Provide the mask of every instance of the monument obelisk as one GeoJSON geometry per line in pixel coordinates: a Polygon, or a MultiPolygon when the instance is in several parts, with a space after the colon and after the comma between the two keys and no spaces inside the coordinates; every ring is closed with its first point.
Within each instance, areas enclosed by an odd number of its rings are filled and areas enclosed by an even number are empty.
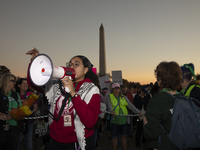
{"type": "Polygon", "coordinates": [[[105,41],[104,28],[102,23],[99,30],[99,77],[107,75],[106,74],[106,61],[105,46],[105,41]]]}

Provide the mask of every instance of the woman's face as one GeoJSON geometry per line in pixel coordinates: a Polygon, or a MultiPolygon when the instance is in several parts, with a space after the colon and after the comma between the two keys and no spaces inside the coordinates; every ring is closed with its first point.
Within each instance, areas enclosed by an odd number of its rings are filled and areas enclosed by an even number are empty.
{"type": "Polygon", "coordinates": [[[77,82],[84,80],[85,76],[86,72],[87,74],[88,69],[89,68],[85,67],[84,66],[81,59],[79,57],[75,57],[71,59],[69,67],[74,69],[76,74],[76,79],[75,77],[76,81],[77,82]]]}
{"type": "Polygon", "coordinates": [[[134,93],[134,88],[132,86],[129,91],[129,92],[134,93]]]}
{"type": "Polygon", "coordinates": [[[16,82],[14,78],[15,77],[12,77],[9,82],[10,91],[11,90],[13,89],[16,82]]]}
{"type": "Polygon", "coordinates": [[[20,87],[20,92],[24,92],[27,91],[28,87],[27,80],[23,80],[21,84],[18,84],[19,89],[20,87]]]}
{"type": "Polygon", "coordinates": [[[116,87],[114,88],[113,89],[113,93],[115,96],[119,94],[120,92],[120,87],[116,87]]]}

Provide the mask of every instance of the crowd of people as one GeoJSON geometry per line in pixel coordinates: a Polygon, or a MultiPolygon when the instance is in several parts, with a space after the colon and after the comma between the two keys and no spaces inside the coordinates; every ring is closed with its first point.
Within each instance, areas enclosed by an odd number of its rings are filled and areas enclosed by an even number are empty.
{"type": "MultiPolygon", "coordinates": [[[[187,97],[192,97],[200,101],[200,86],[194,82],[196,78],[194,70],[194,65],[191,63],[179,66],[177,62],[160,62],[155,69],[155,73],[157,81],[153,84],[144,85],[136,87],[125,85],[121,85],[118,83],[110,83],[110,89],[104,87],[100,87],[98,77],[92,70],[93,65],[87,57],[78,54],[70,59],[67,67],[74,69],[76,76],[73,81],[68,77],[64,77],[63,79],[51,80],[44,86],[38,87],[31,81],[28,68],[27,78],[16,77],[10,73],[6,73],[1,77],[0,88],[0,149],[5,150],[14,150],[19,149],[34,150],[35,135],[34,130],[37,120],[44,125],[48,121],[48,129],[45,136],[44,148],[48,150],[79,150],[95,150],[101,134],[106,131],[110,132],[110,137],[113,150],[117,150],[118,146],[121,146],[123,150],[127,150],[127,136],[133,139],[135,146],[141,150],[141,143],[145,142],[148,143],[149,150],[179,150],[176,146],[172,144],[163,130],[160,124],[162,123],[166,131],[170,132],[172,112],[170,111],[174,105],[174,100],[172,96],[183,95],[187,97]],[[10,115],[10,111],[14,108],[18,108],[22,106],[24,101],[28,98],[31,93],[35,93],[40,96],[30,108],[32,114],[26,117],[44,116],[45,109],[48,113],[48,119],[23,119],[27,129],[26,133],[19,130],[19,120],[17,120],[10,115]],[[103,117],[100,117],[102,106],[106,107],[103,117]],[[162,143],[159,143],[159,137],[162,137],[162,143]],[[135,134],[132,130],[136,130],[135,134]],[[69,91],[66,91],[66,86],[69,91]]],[[[31,61],[40,54],[37,49],[33,49],[26,54],[31,56],[31,61]]],[[[38,139],[42,142],[42,138],[38,139]]],[[[197,107],[200,104],[196,103],[197,107]]]]}

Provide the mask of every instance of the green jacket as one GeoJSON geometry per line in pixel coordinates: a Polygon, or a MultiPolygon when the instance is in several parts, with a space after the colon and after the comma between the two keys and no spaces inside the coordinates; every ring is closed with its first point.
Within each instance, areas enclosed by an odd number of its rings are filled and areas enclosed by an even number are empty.
{"type": "Polygon", "coordinates": [[[166,133],[164,133],[162,129],[160,124],[162,124],[166,131],[168,132],[170,131],[171,123],[172,112],[174,104],[174,100],[172,96],[169,94],[165,92],[161,92],[157,94],[151,99],[150,100],[147,106],[146,114],[145,115],[147,119],[148,123],[144,126],[144,137],[150,140],[149,147],[153,148],[157,148],[160,150],[178,150],[169,140],[166,133]],[[161,136],[161,142],[158,148],[158,138],[160,134],[161,136]]]}

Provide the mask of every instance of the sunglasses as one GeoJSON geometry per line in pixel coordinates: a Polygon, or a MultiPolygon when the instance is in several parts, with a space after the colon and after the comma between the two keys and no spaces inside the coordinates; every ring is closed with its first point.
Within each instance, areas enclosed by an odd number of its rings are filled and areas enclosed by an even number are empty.
{"type": "Polygon", "coordinates": [[[9,80],[12,81],[13,83],[17,82],[14,80],[9,80]]]}
{"type": "Polygon", "coordinates": [[[116,88],[112,88],[115,89],[120,89],[120,87],[114,87],[116,88]]]}

